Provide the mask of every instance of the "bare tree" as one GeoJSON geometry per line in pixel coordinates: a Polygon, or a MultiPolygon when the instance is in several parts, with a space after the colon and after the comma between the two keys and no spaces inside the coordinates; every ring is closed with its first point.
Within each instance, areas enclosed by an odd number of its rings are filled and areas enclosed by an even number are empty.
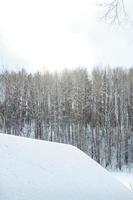
{"type": "Polygon", "coordinates": [[[126,20],[126,21],[129,20],[129,16],[127,12],[127,10],[125,4],[125,0],[106,0],[106,3],[104,0],[104,2],[99,4],[99,7],[100,5],[103,9],[104,7],[104,10],[103,19],[108,22],[112,24],[114,24],[115,23],[120,25],[122,22],[126,20]]]}

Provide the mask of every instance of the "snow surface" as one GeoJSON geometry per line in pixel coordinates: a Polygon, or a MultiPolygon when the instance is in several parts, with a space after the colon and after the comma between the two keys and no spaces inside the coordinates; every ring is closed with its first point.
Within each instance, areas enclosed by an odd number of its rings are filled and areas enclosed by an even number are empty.
{"type": "Polygon", "coordinates": [[[0,200],[133,200],[133,194],[125,187],[120,183],[108,172],[85,154],[76,148],[70,145],[59,144],[55,143],[36,140],[2,134],[0,134],[0,156],[1,160],[0,165],[0,200]]]}
{"type": "Polygon", "coordinates": [[[133,173],[129,172],[112,172],[112,173],[117,180],[118,180],[129,189],[133,192],[133,173]]]}

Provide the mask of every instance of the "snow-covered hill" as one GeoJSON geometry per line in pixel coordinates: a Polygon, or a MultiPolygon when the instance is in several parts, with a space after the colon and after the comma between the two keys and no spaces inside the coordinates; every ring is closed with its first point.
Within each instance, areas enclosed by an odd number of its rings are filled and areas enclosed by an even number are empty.
{"type": "Polygon", "coordinates": [[[75,147],[68,145],[54,143],[29,139],[1,134],[0,135],[0,200],[133,200],[133,194],[126,188],[114,179],[111,174],[104,169],[94,161],[75,147]]]}

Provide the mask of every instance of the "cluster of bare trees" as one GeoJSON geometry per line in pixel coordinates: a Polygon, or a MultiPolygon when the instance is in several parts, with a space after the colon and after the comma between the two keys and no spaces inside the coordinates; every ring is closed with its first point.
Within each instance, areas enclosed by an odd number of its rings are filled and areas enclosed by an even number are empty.
{"type": "Polygon", "coordinates": [[[125,165],[130,166],[133,162],[133,69],[128,70],[120,68],[114,69],[105,69],[103,70],[96,68],[89,75],[86,69],[79,68],[74,70],[65,70],[61,73],[52,73],[46,72],[43,74],[39,73],[33,74],[28,74],[23,70],[16,72],[11,72],[5,71],[0,74],[0,128],[1,132],[16,135],[20,135],[40,139],[65,143],[75,145],[96,160],[105,167],[117,167],[120,169],[125,165]]]}

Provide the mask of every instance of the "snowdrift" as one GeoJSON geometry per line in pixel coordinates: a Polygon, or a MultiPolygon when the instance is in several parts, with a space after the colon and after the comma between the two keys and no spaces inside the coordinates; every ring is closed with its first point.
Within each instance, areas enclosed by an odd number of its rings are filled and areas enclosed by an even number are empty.
{"type": "Polygon", "coordinates": [[[133,200],[133,194],[126,188],[114,179],[111,174],[104,169],[94,161],[82,152],[73,146],[42,141],[13,136],[6,135],[4,134],[0,134],[0,200],[133,200]]]}

